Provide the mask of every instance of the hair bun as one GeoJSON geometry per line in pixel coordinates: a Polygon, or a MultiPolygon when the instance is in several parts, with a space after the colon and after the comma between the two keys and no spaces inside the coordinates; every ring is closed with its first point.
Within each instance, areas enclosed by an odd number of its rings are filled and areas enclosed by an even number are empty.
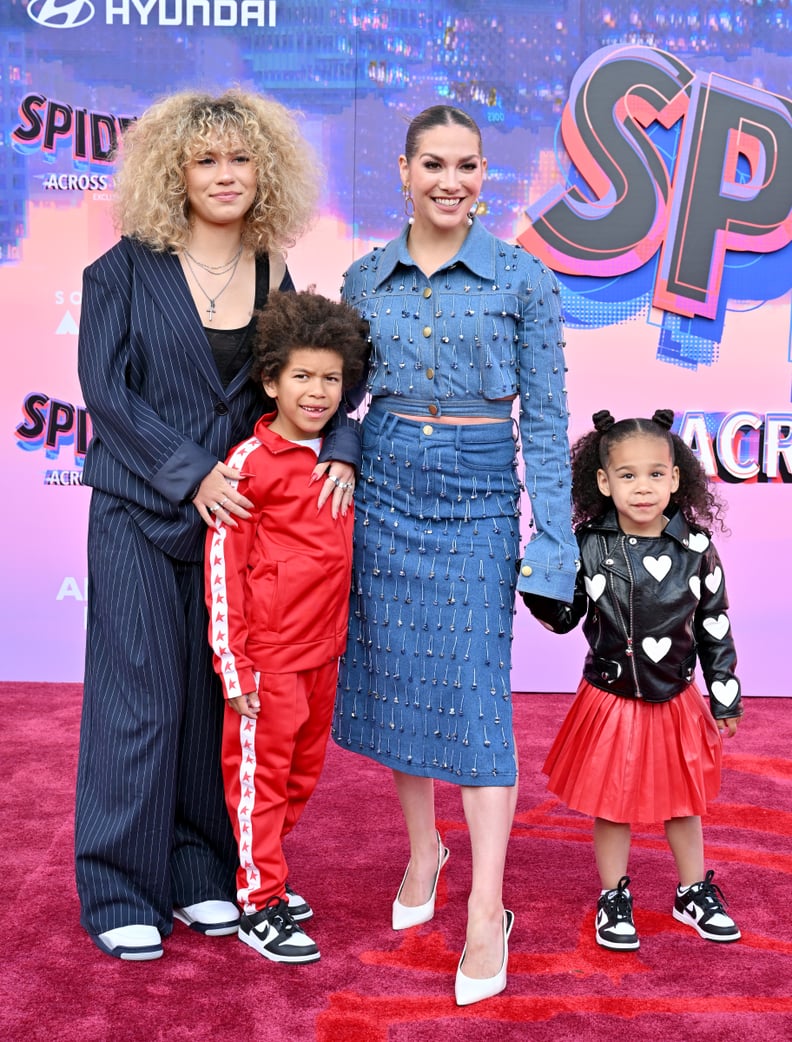
{"type": "Polygon", "coordinates": [[[596,430],[601,433],[608,431],[615,424],[615,420],[608,410],[601,410],[591,416],[596,430]]]}
{"type": "Polygon", "coordinates": [[[657,409],[652,417],[652,421],[666,430],[670,430],[674,421],[674,411],[669,409],[657,409]]]}

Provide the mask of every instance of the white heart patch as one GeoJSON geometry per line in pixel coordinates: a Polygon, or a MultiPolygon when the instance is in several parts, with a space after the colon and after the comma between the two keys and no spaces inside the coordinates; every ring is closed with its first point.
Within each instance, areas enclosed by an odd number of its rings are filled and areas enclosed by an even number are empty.
{"type": "Polygon", "coordinates": [[[711,690],[714,697],[722,706],[728,706],[732,704],[739,691],[739,685],[736,679],[732,678],[726,682],[716,681],[712,683],[711,690]]]}
{"type": "Polygon", "coordinates": [[[604,575],[598,573],[591,578],[585,576],[584,580],[586,591],[590,599],[596,602],[604,591],[606,584],[606,579],[604,575]]]}
{"type": "Polygon", "coordinates": [[[688,584],[691,591],[697,599],[700,599],[701,593],[701,582],[699,576],[691,576],[688,584]]]}
{"type": "Polygon", "coordinates": [[[649,573],[659,583],[665,578],[672,566],[672,559],[667,555],[662,555],[658,558],[648,555],[643,558],[643,565],[649,573]]]}
{"type": "Polygon", "coordinates": [[[710,592],[713,593],[717,592],[721,584],[723,576],[722,570],[720,566],[716,566],[712,573],[705,577],[705,585],[710,592]]]}
{"type": "Polygon", "coordinates": [[[703,533],[691,533],[689,537],[688,544],[688,548],[698,553],[703,553],[709,545],[710,539],[703,533]]]}
{"type": "Polygon", "coordinates": [[[704,619],[702,625],[710,635],[719,640],[723,638],[729,631],[729,622],[728,618],[724,613],[716,617],[711,616],[704,619]]]}
{"type": "Polygon", "coordinates": [[[657,640],[649,636],[642,641],[642,647],[646,654],[653,662],[658,663],[667,654],[671,647],[673,641],[668,637],[663,637],[657,640]]]}

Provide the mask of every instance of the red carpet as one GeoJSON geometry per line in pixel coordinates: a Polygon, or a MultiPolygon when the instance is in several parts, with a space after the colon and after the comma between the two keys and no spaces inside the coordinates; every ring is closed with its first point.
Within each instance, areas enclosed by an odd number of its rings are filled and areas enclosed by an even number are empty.
{"type": "Polygon", "coordinates": [[[463,941],[470,859],[457,790],[444,785],[438,789],[439,825],[452,856],[442,877],[434,922],[399,935],[389,929],[390,904],[404,870],[406,845],[388,772],[331,746],[320,786],[288,848],[292,881],[317,911],[309,931],[323,951],[320,963],[301,967],[273,966],[233,938],[205,939],[178,923],[159,962],[133,965],[108,958],[95,949],[79,927],[72,867],[72,802],[80,701],[78,685],[0,684],[4,740],[0,759],[2,778],[3,957],[0,990],[0,1037],[7,1042],[205,1042],[432,1042],[454,1036],[472,1042],[584,1042],[628,1038],[632,1042],[787,1042],[792,1036],[792,765],[789,749],[789,699],[748,699],[746,719],[727,750],[722,795],[705,824],[709,860],[744,934],[735,946],[708,943],[670,917],[675,880],[672,860],[659,828],[636,829],[631,867],[641,950],[635,954],[606,952],[593,942],[593,910],[598,890],[588,822],[547,797],[539,767],[569,701],[568,696],[526,695],[515,699],[522,779],[506,882],[506,903],[516,912],[506,993],[465,1010],[453,1004],[453,976],[463,941]]]}

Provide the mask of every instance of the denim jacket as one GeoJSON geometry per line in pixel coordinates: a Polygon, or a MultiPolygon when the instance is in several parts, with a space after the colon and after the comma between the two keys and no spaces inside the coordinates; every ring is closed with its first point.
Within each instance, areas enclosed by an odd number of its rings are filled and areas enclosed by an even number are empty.
{"type": "Polygon", "coordinates": [[[367,391],[392,411],[407,415],[511,417],[513,396],[520,397],[519,425],[534,532],[523,557],[517,589],[570,602],[574,591],[577,549],[570,522],[570,467],[568,446],[564,348],[560,294],[556,276],[536,257],[493,236],[476,220],[458,253],[429,277],[414,262],[407,248],[408,224],[399,238],[357,260],[345,274],[342,295],[370,324],[372,351],[367,391]]]}

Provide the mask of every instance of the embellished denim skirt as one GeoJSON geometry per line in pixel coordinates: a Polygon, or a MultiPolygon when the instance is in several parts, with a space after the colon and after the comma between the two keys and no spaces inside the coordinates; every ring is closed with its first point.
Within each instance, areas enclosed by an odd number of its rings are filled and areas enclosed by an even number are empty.
{"type": "Polygon", "coordinates": [[[510,678],[512,629],[519,548],[519,483],[512,421],[465,425],[448,425],[405,419],[375,407],[363,422],[363,465],[355,496],[353,571],[348,645],[341,661],[332,732],[335,743],[404,773],[467,785],[514,785],[516,778],[510,678]]]}

